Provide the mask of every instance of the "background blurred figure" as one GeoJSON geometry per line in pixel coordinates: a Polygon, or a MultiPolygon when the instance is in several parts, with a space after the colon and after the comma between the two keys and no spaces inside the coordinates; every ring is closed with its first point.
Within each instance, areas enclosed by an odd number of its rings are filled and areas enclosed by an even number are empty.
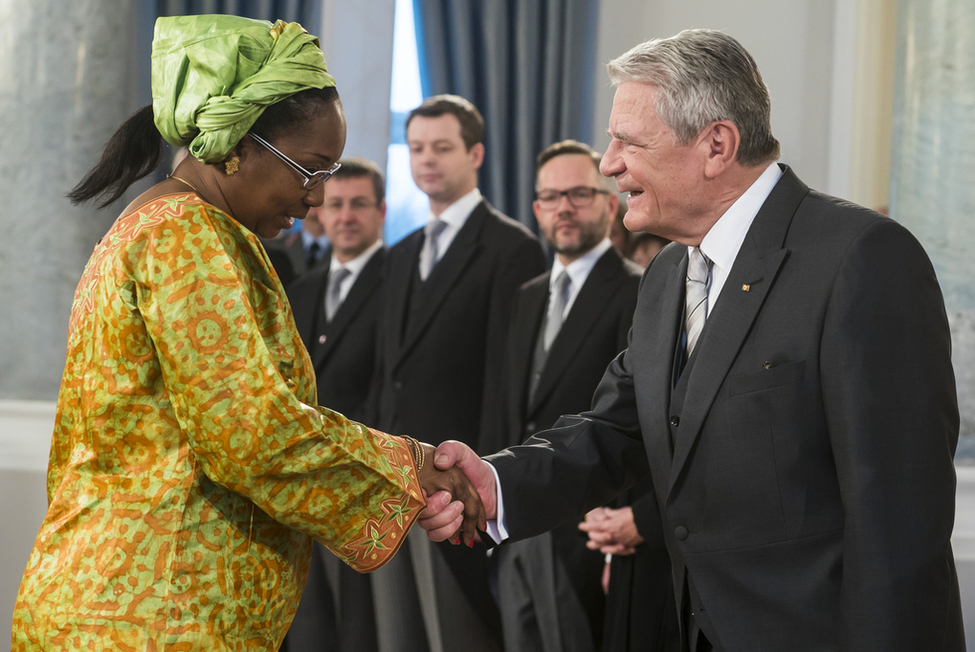
{"type": "Polygon", "coordinates": [[[327,250],[330,243],[318,212],[310,212],[300,225],[299,229],[281,234],[277,237],[263,241],[271,261],[286,287],[295,279],[312,270],[327,266],[328,261],[327,250]]]}
{"type": "MultiPolygon", "coordinates": [[[[352,419],[363,420],[374,367],[380,296],[386,253],[381,238],[386,210],[383,178],[376,164],[360,159],[341,159],[342,166],[325,186],[323,205],[311,208],[306,221],[319,220],[331,245],[324,258],[326,264],[311,270],[287,289],[298,330],[311,357],[316,373],[319,405],[327,405],[352,419]]],[[[345,566],[338,558],[316,542],[303,595],[283,649],[292,652],[316,652],[323,649],[347,652],[370,652],[378,649],[370,578],[345,566]]]]}
{"type": "MultiPolygon", "coordinates": [[[[502,381],[504,421],[490,447],[496,450],[521,443],[537,431],[550,428],[561,415],[585,411],[608,363],[624,348],[636,301],[641,270],[621,256],[612,246],[608,236],[619,203],[611,181],[599,174],[600,155],[583,143],[570,140],[551,145],[538,155],[534,212],[541,230],[556,255],[552,270],[524,284],[516,295],[502,381]]],[[[539,536],[496,548],[492,560],[498,568],[498,594],[506,649],[530,652],[596,652],[602,640],[605,598],[600,584],[604,555],[588,547],[573,521],[539,536]]]]}
{"type": "Polygon", "coordinates": [[[631,233],[629,245],[629,252],[627,257],[642,268],[646,268],[661,249],[672,241],[665,238],[652,234],[643,232],[631,233]]]}
{"type": "MultiPolygon", "coordinates": [[[[406,122],[411,170],[416,184],[431,199],[428,223],[389,249],[379,332],[378,380],[375,386],[378,425],[439,440],[458,438],[478,449],[500,415],[501,367],[510,325],[512,300],[519,285],[545,270],[541,246],[527,228],[492,209],[477,189],[477,175],[483,159],[483,121],[475,106],[461,97],[447,95],[431,97],[411,112],[406,122]]],[[[481,545],[472,550],[444,543],[432,546],[421,531],[407,542],[411,555],[399,555],[399,562],[373,577],[381,646],[387,651],[466,650],[498,650],[501,646],[500,617],[488,587],[486,553],[481,545]]]]}

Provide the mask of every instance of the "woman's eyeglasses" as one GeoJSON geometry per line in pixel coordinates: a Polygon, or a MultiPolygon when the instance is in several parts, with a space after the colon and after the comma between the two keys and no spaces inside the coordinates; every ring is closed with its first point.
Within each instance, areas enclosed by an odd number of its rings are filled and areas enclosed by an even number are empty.
{"type": "Polygon", "coordinates": [[[310,191],[316,188],[330,178],[342,165],[337,162],[326,169],[313,172],[306,169],[289,158],[268,142],[256,134],[248,133],[251,138],[274,154],[302,176],[304,179],[303,188],[310,191]]]}

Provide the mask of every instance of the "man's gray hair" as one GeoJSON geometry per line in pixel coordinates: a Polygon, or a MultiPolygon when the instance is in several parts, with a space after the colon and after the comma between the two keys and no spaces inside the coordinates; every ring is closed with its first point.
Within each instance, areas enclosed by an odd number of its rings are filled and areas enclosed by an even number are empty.
{"type": "Polygon", "coordinates": [[[610,81],[617,86],[626,82],[644,82],[657,88],[656,107],[658,118],[675,134],[678,144],[687,145],[710,124],[722,120],[729,120],[738,128],[741,138],[737,158],[741,164],[752,166],[775,161],[779,156],[779,142],[772,136],[770,124],[770,101],[768,91],[754,60],[738,41],[722,32],[692,28],[667,39],[655,39],[636,46],[607,65],[610,81]]]}

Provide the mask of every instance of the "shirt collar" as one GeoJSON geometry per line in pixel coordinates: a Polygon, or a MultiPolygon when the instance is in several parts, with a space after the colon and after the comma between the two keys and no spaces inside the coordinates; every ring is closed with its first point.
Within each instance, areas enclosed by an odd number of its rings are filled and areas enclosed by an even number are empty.
{"type": "Polygon", "coordinates": [[[328,246],[329,242],[327,236],[323,234],[323,235],[316,238],[310,233],[303,228],[300,231],[304,249],[309,248],[313,242],[317,242],[323,251],[328,246]]]}
{"type": "Polygon", "coordinates": [[[567,271],[573,288],[581,288],[596,263],[612,245],[609,238],[605,238],[588,252],[573,261],[568,266],[563,265],[557,256],[554,260],[550,276],[550,291],[554,290],[556,280],[563,270],[567,271]]]}
{"type": "Polygon", "coordinates": [[[439,216],[434,216],[431,211],[428,215],[428,221],[439,219],[446,223],[449,229],[458,230],[465,224],[467,219],[476,206],[482,201],[482,195],[477,187],[448,206],[439,216]]]}
{"type": "Polygon", "coordinates": [[[783,172],[774,161],[739,198],[732,204],[707,233],[700,244],[700,251],[718,267],[726,272],[730,271],[752,222],[783,172]]]}
{"type": "Polygon", "coordinates": [[[343,267],[351,272],[352,276],[357,276],[369,261],[374,254],[384,245],[382,239],[377,239],[372,245],[355,258],[345,263],[340,263],[333,251],[330,264],[330,270],[334,270],[343,267]]]}

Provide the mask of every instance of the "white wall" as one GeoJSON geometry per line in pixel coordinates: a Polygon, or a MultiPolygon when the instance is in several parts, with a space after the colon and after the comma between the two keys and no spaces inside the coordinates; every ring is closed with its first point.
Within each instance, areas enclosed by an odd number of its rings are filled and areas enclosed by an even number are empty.
{"type": "Polygon", "coordinates": [[[329,71],[335,77],[347,120],[347,141],[343,157],[361,157],[375,162],[381,170],[385,170],[390,129],[390,100],[395,0],[357,0],[353,2],[338,0],[323,0],[322,24],[318,33],[329,71]]]}
{"type": "Polygon", "coordinates": [[[46,511],[46,469],[55,414],[55,403],[45,402],[0,400],[0,553],[0,646],[11,639],[11,619],[18,589],[35,538],[46,511]]]}

